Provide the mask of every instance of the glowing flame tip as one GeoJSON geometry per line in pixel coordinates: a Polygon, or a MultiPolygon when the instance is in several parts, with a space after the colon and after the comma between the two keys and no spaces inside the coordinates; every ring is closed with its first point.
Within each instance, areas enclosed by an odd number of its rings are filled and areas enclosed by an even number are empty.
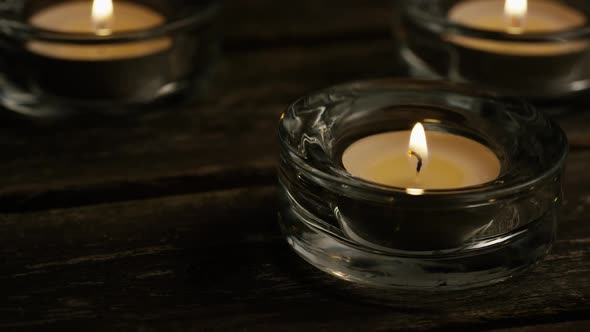
{"type": "Polygon", "coordinates": [[[111,28],[114,9],[112,0],[93,0],[92,6],[92,10],[91,14],[92,20],[96,34],[102,36],[111,34],[111,28]]]}
{"type": "Polygon", "coordinates": [[[528,8],[528,0],[505,0],[504,11],[505,16],[507,21],[507,29],[508,33],[519,34],[523,31],[525,23],[525,19],[527,14],[528,8]]]}
{"type": "Polygon", "coordinates": [[[517,16],[522,17],[526,15],[528,7],[528,1],[526,0],[505,0],[505,4],[504,9],[505,14],[509,16],[517,16]]]}
{"type": "Polygon", "coordinates": [[[412,154],[419,155],[423,163],[426,164],[428,159],[428,148],[427,144],[425,131],[423,126],[420,122],[416,123],[411,132],[409,144],[409,156],[412,156],[412,154]]]}

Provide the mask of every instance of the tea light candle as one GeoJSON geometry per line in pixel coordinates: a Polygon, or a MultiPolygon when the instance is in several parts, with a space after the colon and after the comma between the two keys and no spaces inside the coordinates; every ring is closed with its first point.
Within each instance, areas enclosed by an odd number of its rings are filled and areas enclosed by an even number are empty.
{"type": "MultiPolygon", "coordinates": [[[[568,30],[582,26],[586,23],[587,19],[583,13],[561,2],[550,0],[542,0],[530,2],[526,0],[473,0],[460,2],[453,7],[448,13],[449,20],[476,29],[515,34],[542,33],[554,33],[568,30]]],[[[589,44],[585,41],[544,43],[525,43],[490,40],[472,37],[452,35],[447,37],[448,41],[468,48],[501,54],[525,56],[540,56],[555,55],[579,52],[587,48],[589,44]]]]}
{"type": "Polygon", "coordinates": [[[186,59],[179,58],[179,51],[170,36],[147,38],[131,38],[130,42],[110,43],[108,38],[118,33],[139,31],[146,32],[167,22],[164,15],[151,7],[134,2],[103,0],[91,1],[65,1],[47,5],[32,13],[29,19],[30,24],[38,28],[61,34],[61,40],[68,40],[62,36],[69,34],[79,39],[88,36],[89,43],[61,42],[38,40],[28,42],[26,47],[31,56],[31,62],[35,64],[35,90],[79,103],[109,104],[115,102],[127,103],[148,102],[158,96],[177,71],[183,70],[180,63],[186,59]]]}
{"type": "MultiPolygon", "coordinates": [[[[30,22],[33,26],[47,30],[65,33],[90,34],[95,34],[99,36],[107,36],[117,32],[125,32],[149,29],[156,27],[164,23],[165,19],[163,15],[147,7],[136,3],[126,2],[117,2],[115,7],[111,0],[95,0],[91,2],[69,1],[55,4],[36,13],[30,17],[30,22]]],[[[85,61],[100,61],[133,58],[161,52],[171,47],[172,41],[168,38],[161,38],[153,40],[116,44],[96,45],[89,45],[63,44],[38,41],[30,42],[27,46],[30,51],[43,56],[61,59],[85,61]]]]}
{"type": "Polygon", "coordinates": [[[297,99],[281,117],[279,129],[280,150],[279,179],[279,222],[289,245],[306,260],[324,271],[350,281],[385,287],[408,287],[415,290],[440,289],[455,285],[473,286],[475,282],[488,285],[494,277],[499,281],[513,276],[516,270],[529,266],[547,251],[554,238],[561,192],[560,184],[567,151],[567,139],[559,127],[528,104],[483,93],[478,89],[433,80],[374,80],[340,85],[297,99]],[[422,118],[427,130],[419,123],[411,131],[405,127],[409,117],[422,118]],[[339,95],[338,104],[329,96],[339,95]],[[350,137],[360,137],[351,143],[350,137]]]}
{"type": "Polygon", "coordinates": [[[458,0],[452,1],[438,0],[404,2],[400,16],[398,37],[402,58],[408,66],[411,75],[445,78],[455,82],[474,83],[486,89],[505,95],[515,96],[533,101],[544,101],[575,97],[575,95],[590,89],[590,41],[585,32],[589,26],[588,9],[579,2],[560,0],[458,0]]]}
{"type": "Polygon", "coordinates": [[[27,116],[43,118],[84,117],[90,115],[121,115],[159,109],[164,105],[191,100],[200,94],[209,79],[213,64],[220,54],[219,28],[217,19],[222,1],[116,0],[32,0],[18,1],[21,5],[9,6],[10,15],[5,18],[12,29],[0,29],[4,43],[0,58],[3,80],[3,97],[0,102],[4,108],[27,116]]]}
{"type": "Polygon", "coordinates": [[[482,144],[465,137],[444,132],[433,131],[426,133],[422,125],[418,122],[412,131],[399,131],[389,132],[373,135],[359,140],[350,145],[345,151],[342,158],[343,165],[348,172],[354,176],[369,181],[389,186],[403,188],[410,194],[422,194],[424,189],[450,189],[474,186],[492,181],[498,177],[500,172],[500,162],[496,154],[482,144]]]}

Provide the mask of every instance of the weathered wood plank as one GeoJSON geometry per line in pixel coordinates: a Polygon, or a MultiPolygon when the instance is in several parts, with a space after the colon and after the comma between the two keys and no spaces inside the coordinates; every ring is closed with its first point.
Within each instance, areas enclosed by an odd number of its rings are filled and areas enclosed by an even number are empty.
{"type": "Polygon", "coordinates": [[[492,332],[560,332],[583,331],[590,331],[590,321],[585,320],[583,321],[578,321],[557,323],[551,324],[522,327],[497,330],[489,331],[492,332]]]}
{"type": "Polygon", "coordinates": [[[277,150],[276,129],[280,113],[296,98],[310,91],[342,81],[385,75],[390,69],[391,46],[388,41],[380,42],[360,42],[353,45],[334,45],[312,48],[286,48],[229,56],[220,63],[208,93],[198,104],[132,117],[83,121],[61,124],[28,124],[21,122],[3,122],[0,134],[0,151],[3,161],[0,165],[0,211],[11,211],[86,204],[204,190],[216,187],[240,186],[258,182],[269,183],[269,174],[274,173],[277,150]]]}
{"type": "MultiPolygon", "coordinates": [[[[327,41],[303,45],[286,43],[255,51],[230,53],[217,66],[207,92],[197,103],[132,117],[82,121],[58,124],[29,124],[6,114],[0,121],[0,173],[0,211],[21,211],[154,197],[271,182],[273,177],[277,152],[276,127],[279,115],[292,100],[308,92],[345,81],[386,76],[396,72],[393,47],[389,37],[340,39],[336,35],[347,36],[361,30],[360,37],[388,26],[390,1],[374,0],[359,6],[355,1],[297,2],[286,4],[263,0],[252,1],[229,1],[223,14],[229,30],[242,35],[229,40],[249,40],[258,36],[262,40],[280,40],[292,38],[317,38],[327,41]]],[[[579,113],[563,121],[575,148],[588,148],[587,113],[579,113]]]]}
{"type": "Polygon", "coordinates": [[[530,273],[506,283],[476,290],[441,294],[419,294],[377,291],[339,281],[314,269],[291,253],[280,237],[276,223],[275,187],[254,187],[156,199],[31,213],[2,215],[0,219],[0,302],[0,328],[7,329],[20,327],[39,328],[73,328],[91,325],[96,329],[175,330],[216,328],[230,329],[302,331],[306,329],[415,331],[429,329],[443,330],[504,328],[585,319],[590,312],[589,295],[590,224],[586,222],[590,216],[590,179],[586,171],[590,156],[590,150],[572,153],[567,175],[567,196],[558,240],[551,254],[530,273]]]}
{"type": "MultiPolygon", "coordinates": [[[[1,125],[0,204],[1,211],[20,211],[124,201],[191,193],[198,194],[30,213],[0,215],[0,330],[22,329],[171,330],[203,329],[290,330],[442,330],[506,328],[535,325],[547,330],[586,327],[587,322],[561,322],[588,318],[590,239],[590,179],[586,174],[590,151],[573,152],[567,174],[567,197],[559,239],[552,254],[529,274],[505,284],[467,292],[425,295],[375,291],[341,282],[315,270],[291,253],[283,242],[276,227],[275,172],[277,149],[276,126],[279,113],[295,98],[307,92],[344,81],[383,76],[395,72],[389,32],[389,0],[374,0],[359,6],[355,0],[285,3],[262,0],[235,0],[224,9],[228,55],[218,64],[207,94],[197,104],[129,118],[61,124],[29,124],[7,118],[1,125]]],[[[576,149],[588,148],[588,114],[580,112],[560,119],[576,149]]]]}
{"type": "Polygon", "coordinates": [[[561,126],[568,135],[568,137],[571,147],[575,149],[586,149],[590,148],[590,111],[583,106],[581,104],[575,112],[560,117],[559,122],[561,126]]]}
{"type": "Polygon", "coordinates": [[[361,4],[353,0],[299,1],[236,0],[226,2],[221,14],[224,31],[226,46],[231,49],[238,48],[250,49],[256,47],[272,46],[294,44],[322,44],[336,40],[381,39],[390,37],[393,0],[377,0],[365,1],[361,4]]]}
{"type": "MultiPolygon", "coordinates": [[[[87,121],[59,124],[32,124],[16,120],[2,122],[0,133],[0,151],[3,161],[0,165],[0,211],[18,211],[56,207],[64,207],[201,191],[216,188],[238,187],[255,183],[271,183],[274,173],[277,150],[276,129],[280,113],[296,98],[308,92],[345,81],[385,76],[396,70],[391,61],[393,50],[389,40],[307,48],[291,47],[227,56],[219,65],[208,93],[198,104],[131,117],[87,121]]],[[[587,133],[588,113],[579,112],[565,117],[562,122],[576,147],[584,147],[583,138],[587,133]]]]}

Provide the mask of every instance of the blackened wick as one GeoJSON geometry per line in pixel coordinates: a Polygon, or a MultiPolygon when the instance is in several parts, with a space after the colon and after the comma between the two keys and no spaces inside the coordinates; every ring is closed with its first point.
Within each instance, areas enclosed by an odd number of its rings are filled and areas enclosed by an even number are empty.
{"type": "Polygon", "coordinates": [[[423,160],[421,156],[415,152],[409,149],[408,154],[410,157],[414,157],[416,158],[418,162],[417,161],[417,166],[416,168],[418,174],[421,170],[423,164],[423,160]]]}

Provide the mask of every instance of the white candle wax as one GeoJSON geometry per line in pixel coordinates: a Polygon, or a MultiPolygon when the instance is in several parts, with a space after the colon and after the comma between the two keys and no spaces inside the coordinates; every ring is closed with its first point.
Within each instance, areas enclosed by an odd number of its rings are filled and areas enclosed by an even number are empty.
{"type": "Polygon", "coordinates": [[[500,172],[500,162],[495,153],[480,143],[465,137],[447,133],[430,131],[426,133],[426,139],[428,143],[428,161],[418,174],[415,162],[408,159],[408,144],[411,132],[409,130],[382,133],[361,139],[349,146],[345,151],[342,158],[345,169],[353,176],[384,185],[403,188],[430,189],[449,189],[473,186],[492,181],[498,177],[500,172]]]}
{"type": "MultiPolygon", "coordinates": [[[[144,56],[160,52],[171,47],[172,42],[170,38],[164,37],[152,40],[117,44],[95,45],[80,45],[38,41],[30,42],[27,46],[31,52],[48,57],[68,60],[95,61],[126,59],[144,56]]],[[[92,19],[92,1],[67,1],[45,8],[31,16],[30,21],[31,25],[42,29],[65,33],[105,35],[99,31],[97,31],[92,19]]],[[[132,2],[115,2],[110,33],[135,31],[153,28],[164,23],[165,19],[163,15],[147,7],[132,2]]]]}
{"type": "MultiPolygon", "coordinates": [[[[586,23],[587,18],[583,13],[560,2],[551,0],[538,0],[536,1],[528,1],[526,12],[522,15],[521,26],[518,34],[537,33],[553,33],[568,30],[582,26],[586,23]]],[[[493,53],[527,56],[540,56],[566,54],[582,51],[590,45],[585,41],[538,43],[525,43],[488,40],[472,37],[451,35],[446,37],[448,41],[465,47],[493,53]]],[[[511,33],[511,27],[505,12],[505,0],[466,0],[455,5],[448,13],[449,20],[476,29],[500,32],[511,33]]]]}

